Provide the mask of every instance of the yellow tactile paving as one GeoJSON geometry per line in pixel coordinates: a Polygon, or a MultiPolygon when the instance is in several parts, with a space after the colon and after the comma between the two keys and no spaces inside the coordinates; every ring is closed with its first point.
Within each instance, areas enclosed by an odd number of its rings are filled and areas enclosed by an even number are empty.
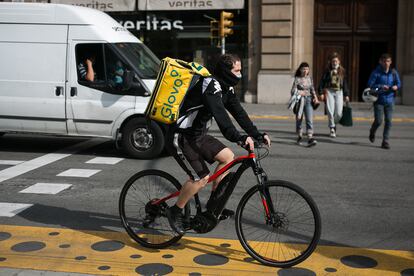
{"type": "MultiPolygon", "coordinates": [[[[252,119],[263,119],[284,120],[295,120],[295,119],[294,115],[287,116],[285,115],[250,115],[248,116],[252,119]]],[[[414,118],[393,118],[393,122],[395,122],[414,123],[414,118]]],[[[353,117],[354,122],[355,121],[362,121],[371,122],[374,120],[373,116],[371,117],[353,117]]],[[[327,117],[325,116],[314,116],[314,121],[327,121],[327,117]]]]}
{"type": "Polygon", "coordinates": [[[403,271],[409,275],[414,272],[414,252],[404,251],[324,246],[319,246],[312,256],[292,270],[284,270],[265,266],[250,261],[250,257],[243,249],[237,240],[227,240],[196,237],[184,237],[177,246],[162,250],[151,250],[140,247],[128,237],[126,233],[95,231],[83,231],[67,229],[19,226],[0,225],[0,267],[93,274],[98,275],[136,275],[140,273],[155,275],[161,275],[165,272],[171,272],[171,275],[329,275],[401,275],[403,271]],[[209,264],[200,264],[200,260],[214,260],[209,264]],[[351,264],[346,265],[346,260],[350,260],[351,264]]]}

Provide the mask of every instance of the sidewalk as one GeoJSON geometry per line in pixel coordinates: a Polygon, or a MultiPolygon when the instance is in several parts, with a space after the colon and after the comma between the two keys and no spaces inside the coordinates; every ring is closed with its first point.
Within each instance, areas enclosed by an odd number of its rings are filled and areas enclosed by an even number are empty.
{"type": "MultiPolygon", "coordinates": [[[[293,119],[294,115],[292,111],[287,109],[287,104],[256,104],[242,103],[242,105],[250,116],[277,116],[290,117],[293,119]]],[[[372,104],[364,103],[350,103],[353,110],[353,118],[364,118],[368,120],[372,120],[374,115],[373,116],[373,111],[372,104]]],[[[414,106],[399,105],[395,105],[395,107],[393,115],[393,119],[408,119],[414,121],[414,106]]],[[[313,113],[315,117],[324,117],[324,104],[321,104],[319,108],[313,113]]]]}

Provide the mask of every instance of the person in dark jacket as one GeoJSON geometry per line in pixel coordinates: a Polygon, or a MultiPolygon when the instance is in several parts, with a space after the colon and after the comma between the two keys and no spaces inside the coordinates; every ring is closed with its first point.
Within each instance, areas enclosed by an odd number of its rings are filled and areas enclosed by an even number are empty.
{"type": "Polygon", "coordinates": [[[345,69],[341,66],[339,57],[338,53],[334,52],[329,56],[328,65],[321,79],[318,92],[320,96],[321,101],[325,101],[326,106],[326,110],[328,117],[328,122],[330,130],[330,137],[336,137],[336,123],[341,119],[342,115],[343,108],[343,104],[344,98],[347,103],[349,100],[349,90],[346,79],[345,69]]]}
{"type": "MultiPolygon", "coordinates": [[[[182,210],[190,199],[207,184],[210,172],[205,162],[211,163],[218,162],[215,173],[234,159],[234,155],[232,151],[216,138],[207,134],[213,118],[214,118],[220,130],[226,139],[232,142],[248,145],[250,149],[254,150],[254,142],[252,138],[263,141],[270,146],[271,141],[267,134],[259,132],[240,103],[235,93],[234,88],[241,78],[241,61],[237,56],[230,54],[223,54],[219,59],[214,71],[214,77],[202,78],[191,91],[189,91],[180,109],[180,116],[177,121],[178,134],[177,141],[178,146],[177,150],[181,150],[189,166],[185,166],[185,162],[180,162],[179,158],[175,155],[176,160],[189,176],[189,180],[184,183],[176,204],[167,210],[167,217],[172,228],[179,234],[184,234],[182,210]],[[243,135],[234,126],[227,112],[228,110],[247,134],[243,135]]],[[[213,183],[213,191],[224,176],[224,174],[213,183]]],[[[226,211],[230,216],[233,211],[224,209],[222,214],[226,211]]]]}
{"type": "Polygon", "coordinates": [[[368,87],[372,89],[377,89],[379,93],[377,101],[374,104],[374,121],[370,129],[369,136],[369,140],[373,143],[375,140],[375,135],[376,131],[382,123],[383,115],[385,119],[385,124],[383,134],[383,139],[381,147],[385,149],[390,149],[389,140],[389,134],[392,122],[392,117],[394,106],[394,98],[398,90],[401,90],[401,83],[399,75],[395,69],[391,69],[392,59],[390,54],[384,53],[379,60],[379,64],[373,72],[372,72],[368,81],[368,87]]]}

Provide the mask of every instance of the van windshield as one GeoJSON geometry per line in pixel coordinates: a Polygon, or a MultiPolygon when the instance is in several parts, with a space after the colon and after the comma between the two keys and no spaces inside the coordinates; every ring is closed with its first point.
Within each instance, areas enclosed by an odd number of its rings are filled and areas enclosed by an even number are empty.
{"type": "Polygon", "coordinates": [[[142,79],[156,79],[159,69],[160,61],[151,51],[151,50],[142,43],[115,43],[114,45],[120,52],[126,56],[126,57],[131,63],[138,71],[139,77],[142,79]]]}

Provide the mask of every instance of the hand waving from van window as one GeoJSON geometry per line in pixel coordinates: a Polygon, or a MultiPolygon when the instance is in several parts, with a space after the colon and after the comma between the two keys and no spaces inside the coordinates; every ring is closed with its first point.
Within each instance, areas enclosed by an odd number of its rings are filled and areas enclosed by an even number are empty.
{"type": "Polygon", "coordinates": [[[93,63],[91,59],[86,59],[87,70],[86,74],[85,79],[92,82],[94,81],[95,75],[93,67],[93,63]]]}
{"type": "Polygon", "coordinates": [[[86,58],[80,63],[79,63],[78,67],[80,78],[87,81],[94,82],[96,78],[96,73],[93,67],[93,66],[95,62],[96,55],[92,53],[91,53],[86,56],[86,58]]]}

